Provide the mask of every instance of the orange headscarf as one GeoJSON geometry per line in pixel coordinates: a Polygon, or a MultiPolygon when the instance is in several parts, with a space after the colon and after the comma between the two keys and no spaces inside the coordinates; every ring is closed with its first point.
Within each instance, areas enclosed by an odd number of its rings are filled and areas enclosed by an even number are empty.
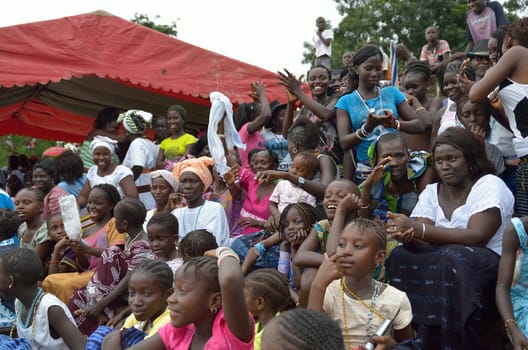
{"type": "Polygon", "coordinates": [[[175,164],[173,168],[173,173],[176,179],[179,181],[181,174],[185,172],[191,172],[197,175],[203,183],[206,190],[210,187],[213,181],[212,174],[208,167],[214,165],[213,159],[209,157],[201,157],[197,158],[189,158],[175,164]]]}

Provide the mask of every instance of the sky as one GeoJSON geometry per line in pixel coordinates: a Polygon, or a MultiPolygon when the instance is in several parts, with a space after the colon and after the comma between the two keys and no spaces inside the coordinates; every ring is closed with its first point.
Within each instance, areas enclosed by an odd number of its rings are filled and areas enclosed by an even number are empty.
{"type": "Polygon", "coordinates": [[[303,42],[311,42],[315,29],[315,19],[320,16],[330,21],[333,27],[337,26],[341,20],[334,0],[269,0],[265,1],[245,0],[180,0],[176,1],[162,0],[65,0],[31,1],[18,0],[10,3],[8,8],[0,12],[0,27],[76,15],[97,10],[104,10],[125,19],[132,19],[135,13],[148,15],[150,19],[160,24],[177,23],[178,39],[189,43],[260,67],[275,72],[287,69],[297,75],[304,74],[310,66],[301,64],[304,49],[303,42]]]}

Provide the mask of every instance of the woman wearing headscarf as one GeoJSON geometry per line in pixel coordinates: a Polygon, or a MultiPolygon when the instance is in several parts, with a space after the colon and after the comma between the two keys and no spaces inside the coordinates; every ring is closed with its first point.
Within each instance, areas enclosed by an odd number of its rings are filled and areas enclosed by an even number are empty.
{"type": "Polygon", "coordinates": [[[159,146],[155,144],[150,140],[145,137],[146,130],[152,118],[152,114],[139,110],[130,110],[119,116],[118,121],[122,122],[125,132],[126,137],[130,141],[130,145],[123,161],[123,165],[132,171],[134,180],[139,194],[139,198],[147,210],[155,208],[155,202],[150,191],[150,180],[149,173],[156,169],[156,162],[159,150],[159,146]]]}
{"type": "Polygon", "coordinates": [[[192,146],[197,140],[195,136],[185,132],[185,124],[187,116],[187,112],[181,105],[173,105],[168,108],[167,113],[168,137],[163,140],[160,145],[160,149],[157,160],[157,167],[160,168],[164,167],[170,170],[174,162],[179,160],[183,156],[191,153],[192,146]]]}
{"type": "Polygon", "coordinates": [[[117,141],[104,136],[95,136],[90,145],[90,149],[93,156],[93,160],[96,165],[90,167],[86,175],[87,179],[77,199],[78,206],[82,207],[86,204],[88,197],[93,186],[106,183],[116,187],[122,199],[128,196],[138,198],[138,193],[134,181],[132,171],[128,168],[122,165],[117,165],[112,162],[112,158],[115,157],[117,141]]]}
{"type": "Polygon", "coordinates": [[[147,225],[149,220],[156,214],[162,212],[171,212],[174,208],[171,204],[171,197],[175,195],[178,190],[179,185],[177,180],[171,172],[167,170],[156,170],[150,173],[150,179],[151,193],[157,206],[147,212],[144,225],[145,232],[147,232],[147,225]]]}
{"type": "Polygon", "coordinates": [[[208,157],[201,157],[199,158],[187,159],[174,165],[173,174],[179,182],[180,193],[186,201],[186,206],[181,208],[176,208],[172,213],[178,219],[179,227],[179,235],[180,239],[190,232],[199,229],[206,229],[214,235],[219,246],[229,246],[229,226],[225,211],[221,204],[203,199],[203,194],[211,185],[213,181],[212,173],[209,167],[213,167],[213,160],[208,157]]]}

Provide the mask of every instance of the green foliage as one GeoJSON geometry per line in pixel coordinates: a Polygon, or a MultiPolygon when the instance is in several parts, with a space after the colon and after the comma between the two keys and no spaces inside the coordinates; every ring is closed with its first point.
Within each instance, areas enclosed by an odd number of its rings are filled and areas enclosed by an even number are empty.
{"type": "Polygon", "coordinates": [[[40,157],[46,149],[55,145],[55,142],[46,140],[35,139],[35,147],[31,149],[26,148],[32,138],[23,136],[11,135],[13,136],[8,136],[0,137],[0,167],[6,166],[8,156],[15,153],[18,154],[25,154],[29,157],[33,155],[40,157]],[[10,138],[11,142],[7,142],[10,138]],[[12,143],[13,147],[10,147],[12,143]]]}
{"type": "Polygon", "coordinates": [[[177,26],[176,22],[172,22],[170,25],[162,24],[157,24],[153,21],[160,18],[158,14],[152,21],[146,14],[141,14],[135,13],[134,17],[131,21],[138,24],[142,25],[173,37],[177,37],[177,26]]]}

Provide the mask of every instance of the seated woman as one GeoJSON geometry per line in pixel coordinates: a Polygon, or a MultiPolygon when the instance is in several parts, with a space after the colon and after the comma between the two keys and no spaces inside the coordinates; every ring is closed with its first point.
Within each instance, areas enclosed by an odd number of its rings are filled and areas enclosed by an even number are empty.
{"type": "Polygon", "coordinates": [[[433,144],[434,164],[441,182],[429,185],[422,192],[410,218],[402,214],[389,214],[387,230],[404,244],[394,249],[386,262],[391,285],[407,293],[411,302],[414,314],[413,322],[417,328],[418,336],[424,343],[424,349],[464,349],[468,348],[499,349],[501,338],[493,324],[494,319],[498,320],[494,296],[503,231],[508,224],[513,212],[513,195],[501,179],[495,176],[493,167],[487,158],[483,145],[466,129],[451,127],[438,136],[433,144]]]}
{"type": "Polygon", "coordinates": [[[67,192],[63,189],[55,184],[56,176],[56,166],[55,159],[50,158],[46,158],[36,163],[33,167],[33,174],[32,172],[33,185],[45,194],[43,210],[41,215],[43,220],[47,220],[49,216],[55,212],[60,210],[59,202],[60,198],[66,196],[67,192]]]}
{"type": "Polygon", "coordinates": [[[156,207],[147,211],[145,222],[143,226],[145,231],[147,231],[147,223],[155,214],[163,212],[171,212],[173,209],[170,198],[177,195],[177,193],[179,184],[173,174],[167,170],[155,170],[149,174],[150,176],[150,186],[152,195],[156,204],[156,207]]]}

